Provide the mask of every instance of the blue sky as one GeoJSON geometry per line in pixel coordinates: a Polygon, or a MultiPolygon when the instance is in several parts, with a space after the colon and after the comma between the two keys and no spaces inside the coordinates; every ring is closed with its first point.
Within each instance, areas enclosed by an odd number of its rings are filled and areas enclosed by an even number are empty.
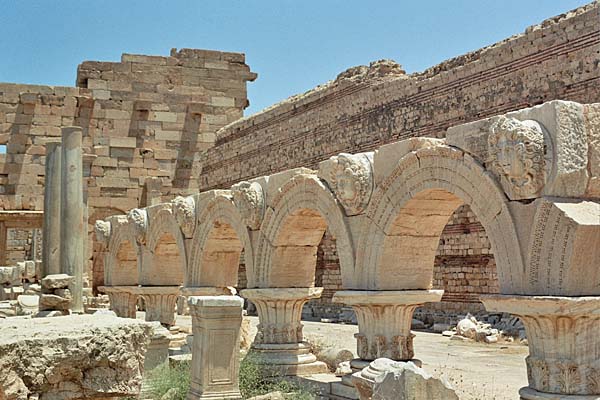
{"type": "Polygon", "coordinates": [[[293,94],[305,91],[334,77],[345,68],[384,58],[391,58],[402,64],[408,72],[420,71],[447,59],[495,42],[522,31],[528,26],[587,3],[579,0],[468,0],[434,1],[273,0],[153,1],[97,0],[93,1],[5,0],[0,11],[0,82],[12,82],[74,86],[77,66],[83,60],[118,61],[122,52],[168,56],[171,47],[186,47],[245,52],[251,69],[259,74],[258,80],[249,84],[250,107],[245,114],[254,113],[293,94]]]}

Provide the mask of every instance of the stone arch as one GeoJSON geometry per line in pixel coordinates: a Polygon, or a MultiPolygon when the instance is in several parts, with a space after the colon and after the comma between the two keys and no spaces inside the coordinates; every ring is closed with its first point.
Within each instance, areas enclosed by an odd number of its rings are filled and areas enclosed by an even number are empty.
{"type": "Polygon", "coordinates": [[[358,245],[357,253],[361,257],[357,264],[360,268],[356,275],[356,287],[362,289],[396,290],[427,289],[431,287],[434,259],[440,235],[450,216],[461,204],[468,204],[480,220],[490,240],[496,260],[501,291],[521,290],[524,268],[516,226],[509,209],[507,197],[491,174],[471,156],[458,149],[444,144],[407,153],[400,159],[393,170],[379,182],[367,210],[367,221],[358,245]]]}
{"type": "MultiPolygon", "coordinates": [[[[105,284],[104,279],[105,275],[104,271],[106,263],[107,252],[108,250],[104,244],[98,242],[92,228],[88,233],[87,238],[87,244],[91,246],[86,248],[85,258],[91,258],[91,272],[92,286],[95,291],[97,287],[105,284]]],[[[125,211],[118,208],[110,207],[98,207],[93,209],[93,213],[89,217],[87,222],[88,226],[93,228],[94,225],[97,220],[104,220],[110,216],[117,215],[126,215],[125,211]]]]}
{"type": "Polygon", "coordinates": [[[299,174],[292,177],[281,186],[267,208],[262,226],[257,253],[257,271],[256,280],[259,287],[307,287],[314,286],[317,247],[321,241],[327,228],[335,238],[342,271],[354,271],[354,258],[352,238],[342,208],[329,188],[314,174],[299,174]]]}
{"type": "Polygon", "coordinates": [[[198,223],[190,249],[189,268],[186,277],[186,286],[196,287],[203,286],[218,287],[237,286],[240,257],[243,249],[245,257],[245,262],[249,287],[253,286],[254,254],[249,231],[239,211],[232,201],[231,191],[211,191],[205,195],[212,197],[200,203],[198,216],[198,223]]]}
{"type": "Polygon", "coordinates": [[[148,229],[146,239],[146,246],[151,255],[150,262],[144,262],[142,270],[143,280],[147,285],[160,285],[165,286],[182,285],[187,267],[186,259],[187,261],[183,235],[172,212],[171,204],[158,205],[157,210],[147,209],[148,215],[148,229]]]}
{"type": "Polygon", "coordinates": [[[105,261],[105,285],[110,286],[130,286],[139,284],[138,251],[128,223],[126,215],[107,218],[111,223],[111,234],[108,245],[108,249],[105,261]]]}

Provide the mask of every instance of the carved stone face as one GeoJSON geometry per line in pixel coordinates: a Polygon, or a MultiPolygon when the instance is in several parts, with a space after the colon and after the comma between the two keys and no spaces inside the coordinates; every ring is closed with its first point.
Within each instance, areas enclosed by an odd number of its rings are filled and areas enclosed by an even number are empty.
{"type": "Polygon", "coordinates": [[[525,143],[519,141],[511,140],[505,136],[499,138],[497,145],[497,162],[504,174],[512,179],[517,185],[522,186],[528,183],[532,178],[528,172],[532,165],[532,161],[526,158],[526,154],[525,143]]]}
{"type": "Polygon", "coordinates": [[[337,189],[337,193],[341,201],[351,202],[355,200],[359,193],[360,188],[357,187],[357,183],[352,174],[352,170],[345,168],[336,175],[337,189]]]}
{"type": "Polygon", "coordinates": [[[369,159],[365,155],[361,154],[354,155],[342,153],[342,154],[330,158],[329,162],[320,173],[329,184],[336,196],[348,215],[354,215],[359,214],[364,211],[370,199],[373,185],[371,166],[369,159]]]}
{"type": "Polygon", "coordinates": [[[500,177],[501,183],[510,198],[516,199],[531,198],[537,196],[543,187],[545,181],[544,160],[544,137],[540,127],[535,121],[521,121],[503,116],[496,119],[491,128],[491,132],[488,138],[488,143],[491,166],[500,177]]]}

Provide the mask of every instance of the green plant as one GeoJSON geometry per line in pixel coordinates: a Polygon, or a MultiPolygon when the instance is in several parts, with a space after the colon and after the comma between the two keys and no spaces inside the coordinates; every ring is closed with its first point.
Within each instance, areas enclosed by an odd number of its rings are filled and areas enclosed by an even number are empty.
{"type": "Polygon", "coordinates": [[[291,382],[285,380],[274,371],[269,369],[268,367],[260,363],[260,357],[255,353],[249,352],[242,360],[240,364],[239,379],[240,391],[244,399],[248,399],[252,397],[278,391],[281,392],[286,400],[313,400],[314,396],[311,392],[291,382]]]}
{"type": "Polygon", "coordinates": [[[171,389],[175,389],[175,392],[171,398],[171,400],[185,400],[190,386],[191,366],[189,362],[180,362],[173,366],[169,366],[168,361],[155,368],[148,373],[148,377],[151,384],[151,391],[153,398],[159,400],[171,389]]]}

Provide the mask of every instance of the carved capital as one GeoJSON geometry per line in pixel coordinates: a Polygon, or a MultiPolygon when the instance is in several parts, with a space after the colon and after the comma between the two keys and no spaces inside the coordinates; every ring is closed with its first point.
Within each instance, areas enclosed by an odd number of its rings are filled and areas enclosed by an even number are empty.
{"type": "Polygon", "coordinates": [[[138,209],[136,208],[129,211],[127,215],[128,222],[131,224],[132,232],[134,236],[136,241],[139,245],[143,245],[146,243],[147,223],[147,213],[145,209],[138,209]]]}
{"type": "Polygon", "coordinates": [[[102,220],[97,220],[94,225],[96,237],[96,240],[104,245],[102,246],[107,246],[111,233],[111,226],[110,222],[102,220]]]}
{"type": "Polygon", "coordinates": [[[494,173],[499,177],[501,185],[511,199],[523,199],[539,197],[546,181],[545,164],[545,158],[546,150],[544,144],[544,135],[540,124],[531,120],[521,121],[510,117],[500,116],[493,119],[488,138],[488,164],[494,173]]]}
{"type": "Polygon", "coordinates": [[[600,304],[600,297],[511,296],[507,295],[488,295],[481,298],[488,311],[502,311],[517,315],[523,323],[526,329],[530,355],[526,358],[529,386],[530,390],[564,396],[569,395],[596,395],[600,394],[600,329],[600,315],[598,311],[600,304]]]}
{"type": "Polygon", "coordinates": [[[240,292],[242,295],[251,301],[256,306],[259,318],[258,332],[254,342],[256,344],[284,344],[301,343],[303,339],[301,316],[303,306],[309,299],[319,297],[322,292],[323,288],[279,288],[277,289],[246,289],[240,292]]]}
{"type": "Polygon", "coordinates": [[[334,301],[347,304],[352,306],[357,316],[359,331],[355,336],[357,340],[357,351],[360,358],[364,360],[374,360],[380,358],[387,358],[399,361],[411,360],[414,356],[413,340],[414,336],[410,329],[414,310],[425,302],[440,301],[443,291],[436,290],[415,290],[413,291],[339,291],[334,296],[334,301]]]}
{"type": "Polygon", "coordinates": [[[321,165],[318,176],[326,181],[343,207],[347,215],[356,215],[364,212],[370,200],[374,185],[372,167],[371,162],[366,154],[348,154],[344,153],[332,157],[321,165]]]}
{"type": "Polygon", "coordinates": [[[175,218],[183,234],[188,238],[192,237],[195,230],[196,222],[195,200],[191,197],[185,197],[177,196],[172,202],[172,207],[175,218]]]}
{"type": "Polygon", "coordinates": [[[253,230],[259,229],[263,219],[265,210],[265,200],[262,186],[256,182],[251,182],[243,181],[231,187],[234,203],[239,210],[242,217],[249,228],[253,230]]]}

